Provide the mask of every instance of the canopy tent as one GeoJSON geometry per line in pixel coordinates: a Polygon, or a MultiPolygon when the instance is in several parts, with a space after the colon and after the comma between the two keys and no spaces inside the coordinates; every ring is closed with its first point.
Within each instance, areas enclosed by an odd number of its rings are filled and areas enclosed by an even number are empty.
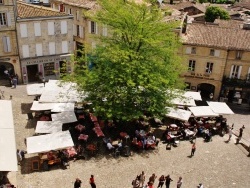
{"type": "Polygon", "coordinates": [[[27,94],[30,96],[41,95],[44,89],[45,88],[43,83],[38,83],[40,84],[28,84],[26,87],[27,94]]]}
{"type": "Polygon", "coordinates": [[[212,111],[212,109],[208,106],[199,106],[195,107],[190,107],[188,108],[192,113],[195,117],[215,117],[219,115],[219,114],[216,113],[212,111]]]}
{"type": "Polygon", "coordinates": [[[59,112],[70,111],[74,111],[75,105],[75,103],[56,103],[51,110],[51,112],[59,112]]]}
{"type": "Polygon", "coordinates": [[[191,98],[195,100],[201,101],[202,99],[200,93],[201,92],[187,91],[184,93],[184,97],[191,98]]]}
{"type": "Polygon", "coordinates": [[[47,152],[52,150],[56,150],[63,149],[69,147],[74,146],[74,144],[71,136],[69,131],[61,131],[63,132],[58,132],[56,133],[38,136],[28,137],[27,140],[27,153],[29,154],[34,153],[38,153],[47,152]]]}
{"type": "Polygon", "coordinates": [[[207,101],[207,102],[209,106],[214,112],[219,114],[221,115],[230,114],[234,114],[234,113],[228,106],[225,102],[217,102],[207,101]]]}
{"type": "Polygon", "coordinates": [[[62,124],[63,126],[62,122],[58,121],[37,121],[36,130],[35,128],[35,133],[41,133],[39,134],[48,133],[54,133],[62,131],[62,124]]]}
{"type": "Polygon", "coordinates": [[[56,103],[41,103],[37,101],[33,101],[33,102],[32,106],[30,110],[33,111],[42,111],[49,110],[53,109],[56,103]]]}
{"type": "Polygon", "coordinates": [[[7,100],[0,100],[0,146],[1,150],[0,155],[0,171],[18,171],[17,162],[17,154],[15,137],[14,130],[12,107],[11,101],[7,100]]]}
{"type": "Polygon", "coordinates": [[[71,111],[67,112],[63,112],[55,114],[52,114],[51,117],[52,117],[52,121],[59,121],[63,123],[72,123],[77,121],[77,119],[75,113],[71,111]]]}
{"type": "Polygon", "coordinates": [[[169,108],[168,107],[169,111],[166,115],[166,116],[171,118],[176,119],[183,121],[188,121],[189,117],[190,119],[191,113],[190,111],[179,109],[169,108]]]}
{"type": "Polygon", "coordinates": [[[78,92],[76,88],[76,83],[68,82],[62,82],[58,80],[49,80],[48,84],[47,82],[41,96],[39,100],[39,102],[48,103],[58,103],[73,102],[71,103],[77,102],[81,102],[85,96],[78,92]]]}
{"type": "Polygon", "coordinates": [[[190,98],[182,98],[184,99],[180,98],[176,98],[172,100],[172,103],[176,105],[185,106],[196,106],[194,99],[190,98]]]}

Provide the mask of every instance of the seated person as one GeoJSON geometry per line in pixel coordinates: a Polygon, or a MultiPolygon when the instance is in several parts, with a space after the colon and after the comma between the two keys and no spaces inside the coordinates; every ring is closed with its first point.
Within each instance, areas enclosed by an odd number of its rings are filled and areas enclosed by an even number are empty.
{"type": "Polygon", "coordinates": [[[138,141],[137,144],[138,148],[143,148],[143,144],[142,141],[138,141]]]}
{"type": "Polygon", "coordinates": [[[137,139],[135,136],[132,141],[133,144],[136,145],[138,144],[137,139]]]}
{"type": "Polygon", "coordinates": [[[108,142],[107,145],[108,150],[113,150],[114,148],[110,142],[108,142]]]}

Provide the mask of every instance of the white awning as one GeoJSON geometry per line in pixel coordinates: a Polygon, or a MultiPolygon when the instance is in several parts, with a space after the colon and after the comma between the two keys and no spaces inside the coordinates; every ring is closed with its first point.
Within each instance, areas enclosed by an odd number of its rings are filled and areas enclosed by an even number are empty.
{"type": "Polygon", "coordinates": [[[14,131],[13,114],[12,109],[12,105],[10,100],[0,100],[0,146],[1,150],[0,155],[0,171],[18,171],[17,160],[17,154],[15,136],[14,131]]]}
{"type": "Polygon", "coordinates": [[[39,134],[48,133],[54,133],[62,131],[62,124],[63,126],[62,122],[58,121],[37,121],[36,130],[35,128],[35,133],[41,133],[39,134]]]}
{"type": "Polygon", "coordinates": [[[166,115],[166,116],[171,118],[180,120],[184,121],[188,121],[189,117],[190,119],[191,113],[190,111],[179,109],[169,108],[168,107],[169,111],[166,115]]]}
{"type": "Polygon", "coordinates": [[[219,115],[220,114],[218,114],[214,112],[213,111],[209,106],[199,106],[195,107],[189,107],[189,110],[192,112],[195,117],[215,117],[219,115]]]}
{"type": "Polygon", "coordinates": [[[38,136],[28,137],[27,140],[27,153],[31,154],[32,153],[38,153],[47,152],[53,150],[58,150],[73,146],[74,146],[74,144],[71,136],[69,131],[61,131],[63,132],[58,132],[56,133],[38,136]]]}
{"type": "Polygon", "coordinates": [[[56,103],[52,109],[51,112],[59,112],[70,111],[74,111],[75,103],[56,103]]]}
{"type": "Polygon", "coordinates": [[[61,103],[70,102],[68,103],[80,102],[83,100],[84,96],[79,93],[76,88],[76,83],[66,82],[62,82],[58,80],[49,80],[49,82],[45,84],[45,87],[39,100],[39,102],[48,103],[61,103]]]}
{"type": "Polygon", "coordinates": [[[173,99],[172,103],[176,105],[185,106],[196,106],[195,102],[193,98],[182,98],[184,99],[180,98],[176,98],[174,99],[173,99]]]}
{"type": "Polygon", "coordinates": [[[201,101],[202,99],[200,93],[201,92],[188,91],[187,90],[184,94],[185,97],[190,98],[194,98],[192,99],[197,100],[201,101]]]}
{"type": "Polygon", "coordinates": [[[77,121],[77,120],[76,116],[74,112],[63,112],[59,113],[53,114],[50,116],[52,117],[52,121],[59,121],[63,123],[72,123],[77,121]]]}
{"type": "Polygon", "coordinates": [[[228,114],[234,114],[234,113],[228,106],[225,102],[219,102],[207,101],[207,102],[209,106],[214,112],[219,114],[221,115],[225,114],[223,115],[228,114]]]}
{"type": "Polygon", "coordinates": [[[56,103],[41,103],[37,101],[33,101],[33,102],[32,106],[30,110],[33,111],[42,111],[49,110],[53,109],[56,103]]]}
{"type": "Polygon", "coordinates": [[[41,95],[44,89],[44,84],[42,83],[38,83],[40,84],[28,84],[26,87],[27,94],[31,96],[36,95],[41,95]]]}

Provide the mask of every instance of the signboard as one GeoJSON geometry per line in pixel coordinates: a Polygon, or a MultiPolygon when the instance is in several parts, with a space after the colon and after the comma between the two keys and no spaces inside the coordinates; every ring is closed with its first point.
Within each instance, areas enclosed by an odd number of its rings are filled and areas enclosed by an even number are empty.
{"type": "Polygon", "coordinates": [[[46,76],[55,75],[55,69],[54,62],[49,62],[51,63],[44,63],[44,75],[46,76]]]}

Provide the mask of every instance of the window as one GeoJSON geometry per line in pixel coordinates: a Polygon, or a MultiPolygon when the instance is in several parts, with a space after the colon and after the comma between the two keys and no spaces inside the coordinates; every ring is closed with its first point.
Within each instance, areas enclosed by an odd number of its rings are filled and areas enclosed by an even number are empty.
{"type": "Polygon", "coordinates": [[[62,53],[68,53],[68,42],[66,41],[62,41],[62,53]]]}
{"type": "Polygon", "coordinates": [[[220,51],[219,50],[211,49],[210,50],[210,56],[214,56],[219,57],[220,53],[220,51]]]}
{"type": "Polygon", "coordinates": [[[97,23],[92,21],[89,21],[89,33],[96,34],[97,34],[97,23]]]}
{"type": "Polygon", "coordinates": [[[213,63],[209,62],[207,62],[206,68],[205,72],[209,74],[211,74],[213,69],[213,63]]]}
{"type": "Polygon", "coordinates": [[[78,36],[79,38],[80,34],[80,26],[78,25],[76,25],[76,36],[78,36]]]}
{"type": "Polygon", "coordinates": [[[72,14],[72,9],[70,7],[68,10],[68,14],[72,14]]]}
{"type": "Polygon", "coordinates": [[[27,45],[22,45],[23,58],[25,58],[29,57],[29,46],[27,45]]]}
{"type": "Polygon", "coordinates": [[[7,24],[7,18],[6,15],[7,17],[6,13],[0,13],[0,26],[6,26],[7,24]]]}
{"type": "Polygon", "coordinates": [[[27,29],[27,25],[25,24],[20,24],[20,28],[21,38],[28,37],[28,35],[27,32],[28,34],[27,29]]]}
{"type": "Polygon", "coordinates": [[[59,7],[59,11],[61,12],[65,12],[65,8],[63,4],[60,4],[59,7]]]}
{"type": "Polygon", "coordinates": [[[215,54],[215,50],[214,49],[210,49],[210,56],[214,56],[215,54]]]}
{"type": "Polygon", "coordinates": [[[50,55],[56,54],[55,53],[55,42],[49,42],[49,51],[50,55]]]}
{"type": "Polygon", "coordinates": [[[48,35],[54,35],[55,34],[54,23],[55,22],[48,22],[48,35]]]}
{"type": "Polygon", "coordinates": [[[76,11],[76,20],[79,21],[79,11],[76,11]]]}
{"type": "Polygon", "coordinates": [[[41,36],[41,27],[40,23],[34,23],[35,36],[41,36]]]}
{"type": "Polygon", "coordinates": [[[242,53],[244,52],[240,51],[236,51],[236,59],[241,59],[242,57],[242,53]]]}
{"type": "Polygon", "coordinates": [[[196,49],[197,48],[193,47],[191,49],[191,54],[196,54],[196,49]]]}
{"type": "Polygon", "coordinates": [[[44,70],[44,75],[46,76],[55,75],[55,67],[54,62],[48,62],[50,63],[45,63],[43,64],[44,70]]]}
{"type": "Polygon", "coordinates": [[[3,40],[4,52],[11,52],[11,46],[10,41],[10,37],[5,36],[2,38],[3,40]]]}
{"type": "Polygon", "coordinates": [[[0,0],[0,4],[3,4],[4,2],[4,0],[0,0]]]}
{"type": "Polygon", "coordinates": [[[67,32],[67,21],[65,20],[63,21],[61,21],[61,34],[66,34],[67,32]]]}
{"type": "Polygon", "coordinates": [[[42,44],[40,43],[38,44],[36,44],[36,56],[42,56],[43,54],[42,44]]]}
{"type": "Polygon", "coordinates": [[[196,61],[194,60],[189,60],[189,65],[188,70],[191,71],[195,71],[195,65],[196,61]]]}
{"type": "Polygon", "coordinates": [[[235,78],[239,79],[240,77],[241,72],[242,68],[242,66],[236,65],[232,65],[231,68],[230,74],[230,78],[235,78]]]}
{"type": "Polygon", "coordinates": [[[250,67],[249,67],[246,80],[249,81],[250,81],[250,67]]]}

